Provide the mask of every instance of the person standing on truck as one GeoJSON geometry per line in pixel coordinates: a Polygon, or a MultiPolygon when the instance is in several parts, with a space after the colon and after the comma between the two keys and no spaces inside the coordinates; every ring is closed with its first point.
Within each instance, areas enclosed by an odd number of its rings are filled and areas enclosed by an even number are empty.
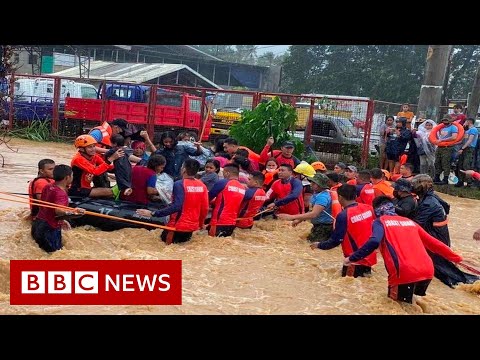
{"type": "Polygon", "coordinates": [[[283,164],[287,164],[294,168],[300,164],[300,160],[296,157],[293,154],[295,147],[294,143],[291,141],[285,141],[282,145],[280,150],[272,150],[272,146],[274,143],[274,137],[269,137],[265,146],[260,154],[260,163],[265,164],[271,157],[275,158],[279,166],[283,164]]]}

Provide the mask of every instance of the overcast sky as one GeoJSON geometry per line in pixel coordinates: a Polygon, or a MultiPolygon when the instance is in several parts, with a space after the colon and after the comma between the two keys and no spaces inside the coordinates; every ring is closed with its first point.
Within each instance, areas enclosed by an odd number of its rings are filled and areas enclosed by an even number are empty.
{"type": "Polygon", "coordinates": [[[257,45],[257,55],[261,55],[267,52],[272,52],[276,55],[280,55],[287,51],[290,45],[257,45]]]}

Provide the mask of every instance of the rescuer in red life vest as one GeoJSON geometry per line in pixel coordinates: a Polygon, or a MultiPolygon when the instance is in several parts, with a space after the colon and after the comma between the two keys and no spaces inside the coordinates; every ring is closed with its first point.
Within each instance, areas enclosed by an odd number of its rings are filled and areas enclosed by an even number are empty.
{"type": "Polygon", "coordinates": [[[462,261],[462,257],[452,251],[449,247],[430,235],[417,224],[410,219],[396,215],[394,206],[391,200],[385,196],[379,196],[372,202],[377,218],[373,223],[371,237],[364,245],[344,260],[344,264],[348,266],[365,258],[379,247],[383,257],[388,276],[388,296],[392,299],[409,303],[413,303],[413,295],[425,296],[428,287],[434,275],[434,268],[432,260],[426,249],[449,260],[457,263],[462,261]]]}
{"type": "Polygon", "coordinates": [[[211,220],[208,228],[210,236],[224,237],[232,235],[235,228],[240,208],[246,192],[245,187],[238,181],[239,175],[239,166],[236,164],[230,163],[224,166],[223,173],[224,179],[218,180],[209,192],[209,200],[211,201],[215,199],[211,220]]]}
{"type": "Polygon", "coordinates": [[[138,209],[136,214],[149,217],[153,216],[158,217],[162,217],[170,215],[170,220],[167,226],[171,227],[175,227],[176,231],[168,230],[164,230],[161,236],[162,241],[166,242],[167,244],[185,242],[191,239],[193,232],[202,228],[208,212],[208,191],[204,183],[200,180],[194,177],[199,170],[200,164],[197,160],[191,159],[186,159],[181,168],[182,179],[175,181],[173,189],[173,202],[163,209],[152,212],[146,209],[138,209]]]}
{"type": "Polygon", "coordinates": [[[267,199],[265,192],[263,189],[263,184],[265,177],[263,173],[259,171],[255,171],[249,175],[249,179],[247,185],[248,187],[245,193],[240,209],[239,215],[238,215],[241,220],[237,220],[236,227],[246,229],[252,229],[254,221],[254,216],[259,210],[267,199]]]}
{"type": "MultiPolygon", "coordinates": [[[[354,200],[357,198],[356,189],[354,185],[345,184],[337,189],[338,199],[343,209],[336,218],[336,226],[330,238],[326,241],[313,243],[309,246],[313,249],[329,250],[341,244],[344,256],[348,257],[354,253],[354,251],[363,246],[371,236],[374,217],[374,211],[372,206],[366,204],[358,203],[354,200]]],[[[343,266],[342,273],[342,277],[347,276],[359,277],[371,274],[371,268],[377,261],[375,252],[372,253],[359,261],[354,265],[343,266]]]]}

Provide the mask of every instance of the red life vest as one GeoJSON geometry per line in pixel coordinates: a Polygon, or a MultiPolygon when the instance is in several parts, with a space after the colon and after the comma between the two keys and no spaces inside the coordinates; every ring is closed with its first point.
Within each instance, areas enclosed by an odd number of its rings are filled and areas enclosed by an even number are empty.
{"type": "Polygon", "coordinates": [[[234,179],[227,182],[224,189],[216,196],[210,224],[222,226],[235,225],[246,190],[244,186],[237,180],[234,179]]]}
{"type": "Polygon", "coordinates": [[[198,230],[200,227],[200,221],[202,225],[208,211],[209,204],[208,199],[208,190],[204,183],[197,179],[183,179],[183,185],[185,197],[182,208],[179,212],[175,213],[170,216],[170,220],[167,226],[175,227],[176,231],[187,232],[192,232],[198,230]]]}
{"type": "MultiPolygon", "coordinates": [[[[333,216],[334,220],[337,216],[342,210],[341,204],[339,202],[338,198],[338,194],[335,187],[335,189],[334,191],[333,188],[330,191],[330,193],[332,201],[332,213],[331,215],[333,216]]],[[[334,227],[335,225],[335,220],[334,222],[334,227]]]]}
{"type": "MultiPolygon", "coordinates": [[[[374,209],[369,205],[359,203],[357,206],[352,206],[345,209],[347,213],[347,224],[346,233],[342,242],[342,249],[345,257],[352,255],[357,250],[363,246],[369,239],[372,233],[372,226],[374,218],[374,209]]],[[[374,252],[358,262],[358,264],[371,267],[377,263],[376,252],[374,252]]]]}
{"type": "Polygon", "coordinates": [[[100,126],[97,126],[91,129],[89,133],[94,130],[99,130],[102,134],[102,140],[97,143],[97,146],[102,147],[111,147],[111,142],[110,138],[112,134],[112,129],[108,122],[104,121],[100,126]]]}
{"type": "MultiPolygon", "coordinates": [[[[36,185],[41,187],[40,188],[37,193],[41,193],[43,189],[46,185],[52,184],[55,182],[54,179],[47,178],[43,177],[38,177],[29,182],[28,190],[29,198],[30,199],[38,199],[36,198],[34,193],[36,185]]],[[[40,207],[39,206],[34,204],[34,202],[30,200],[29,203],[31,211],[32,220],[34,220],[40,209],[40,207]]]]}
{"type": "Polygon", "coordinates": [[[380,248],[388,275],[388,284],[392,286],[432,279],[434,275],[434,268],[432,260],[428,254],[418,232],[419,225],[407,218],[399,216],[390,216],[384,215],[379,218],[384,228],[385,235],[380,244],[380,248]]]}
{"type": "MultiPolygon", "coordinates": [[[[293,215],[304,213],[304,207],[303,190],[298,197],[293,201],[285,205],[278,207],[278,212],[281,213],[293,215]]],[[[291,193],[291,182],[294,178],[293,177],[286,183],[282,183],[281,179],[275,181],[268,192],[268,196],[269,198],[271,193],[275,193],[277,199],[282,199],[291,193]]]]}
{"type": "Polygon", "coordinates": [[[242,220],[237,220],[236,226],[240,228],[248,228],[252,226],[254,222],[253,217],[258,211],[267,199],[264,189],[258,188],[256,189],[247,189],[247,194],[248,196],[249,190],[253,190],[254,192],[252,196],[249,200],[244,200],[241,205],[239,214],[239,218],[242,218],[242,220]]]}
{"type": "Polygon", "coordinates": [[[368,183],[366,184],[365,184],[356,200],[359,204],[360,203],[366,204],[372,206],[373,200],[375,198],[375,194],[372,183],[368,183]]]}

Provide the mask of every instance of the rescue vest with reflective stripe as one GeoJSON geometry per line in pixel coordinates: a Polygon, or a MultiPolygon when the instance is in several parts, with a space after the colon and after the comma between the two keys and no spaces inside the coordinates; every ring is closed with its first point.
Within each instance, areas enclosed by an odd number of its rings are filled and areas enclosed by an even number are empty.
{"type": "Polygon", "coordinates": [[[111,147],[111,142],[110,138],[112,134],[112,130],[110,124],[109,126],[108,122],[104,121],[101,125],[93,128],[90,132],[94,130],[98,130],[101,132],[102,136],[102,140],[97,143],[99,146],[104,147],[111,147]]]}
{"type": "MultiPolygon", "coordinates": [[[[369,239],[372,233],[372,226],[374,218],[374,211],[371,205],[358,203],[356,206],[347,207],[345,210],[347,214],[347,228],[342,244],[342,249],[345,257],[352,255],[357,250],[363,246],[369,239]]],[[[358,264],[371,267],[377,263],[376,252],[374,252],[358,262],[358,264]]]]}
{"type": "Polygon", "coordinates": [[[368,183],[366,184],[365,184],[356,200],[359,203],[367,204],[371,206],[372,206],[373,200],[375,198],[375,194],[372,183],[368,183]]]}
{"type": "Polygon", "coordinates": [[[410,219],[399,216],[392,216],[384,215],[379,218],[384,228],[385,234],[380,244],[380,248],[388,275],[388,282],[390,286],[432,279],[434,275],[434,268],[432,260],[428,254],[418,232],[418,225],[410,219]]]}

